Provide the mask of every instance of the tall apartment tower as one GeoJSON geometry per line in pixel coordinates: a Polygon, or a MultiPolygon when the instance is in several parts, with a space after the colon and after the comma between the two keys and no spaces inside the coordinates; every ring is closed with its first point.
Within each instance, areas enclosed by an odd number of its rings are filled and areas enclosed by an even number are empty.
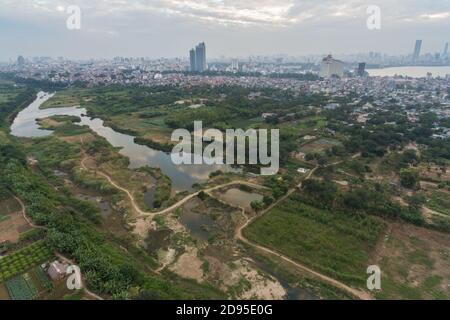
{"type": "Polygon", "coordinates": [[[200,72],[204,72],[207,68],[206,63],[206,47],[204,42],[200,43],[196,46],[196,55],[195,53],[196,61],[196,71],[200,72]]]}
{"type": "Polygon", "coordinates": [[[441,57],[446,58],[448,55],[448,50],[449,44],[448,41],[445,45],[443,53],[443,56],[441,57]]]}
{"type": "Polygon", "coordinates": [[[416,61],[420,56],[421,49],[422,45],[422,40],[416,40],[413,56],[413,61],[416,61]]]}
{"type": "Polygon", "coordinates": [[[195,49],[191,49],[190,52],[190,71],[195,72],[196,70],[196,53],[195,49]]]}
{"type": "Polygon", "coordinates": [[[365,74],[366,63],[364,62],[358,64],[357,74],[359,77],[363,77],[365,74]]]}
{"type": "Polygon", "coordinates": [[[190,71],[197,72],[203,72],[207,70],[206,57],[206,47],[204,42],[198,44],[195,48],[191,49],[189,53],[190,65],[190,71]]]}
{"type": "Polygon", "coordinates": [[[17,61],[17,65],[21,67],[22,66],[25,64],[25,60],[23,56],[19,55],[21,56],[18,56],[17,61]]]}
{"type": "Polygon", "coordinates": [[[320,76],[326,78],[330,78],[336,76],[341,78],[344,74],[344,69],[343,71],[344,64],[342,61],[334,59],[332,55],[328,55],[328,56],[322,59],[321,65],[320,76]]]}

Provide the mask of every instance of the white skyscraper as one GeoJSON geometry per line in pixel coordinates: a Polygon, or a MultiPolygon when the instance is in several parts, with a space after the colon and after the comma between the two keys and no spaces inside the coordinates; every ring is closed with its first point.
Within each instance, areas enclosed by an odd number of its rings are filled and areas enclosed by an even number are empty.
{"type": "Polygon", "coordinates": [[[322,59],[321,67],[320,76],[325,78],[329,78],[333,76],[337,76],[342,77],[343,75],[343,67],[344,63],[342,61],[334,59],[331,54],[326,57],[322,59]]]}

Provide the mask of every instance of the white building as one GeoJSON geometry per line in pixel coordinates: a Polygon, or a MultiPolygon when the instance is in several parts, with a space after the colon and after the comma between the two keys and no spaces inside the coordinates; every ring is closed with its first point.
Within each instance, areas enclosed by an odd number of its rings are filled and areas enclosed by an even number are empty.
{"type": "Polygon", "coordinates": [[[52,263],[51,263],[49,268],[47,272],[51,279],[55,281],[61,280],[62,279],[66,276],[66,272],[68,267],[68,265],[64,263],[62,263],[56,260],[52,263]]]}
{"type": "Polygon", "coordinates": [[[328,57],[323,58],[321,65],[321,67],[320,76],[326,78],[330,78],[333,76],[337,76],[342,77],[344,72],[343,67],[344,63],[342,61],[334,59],[331,55],[326,56],[328,57]]]}

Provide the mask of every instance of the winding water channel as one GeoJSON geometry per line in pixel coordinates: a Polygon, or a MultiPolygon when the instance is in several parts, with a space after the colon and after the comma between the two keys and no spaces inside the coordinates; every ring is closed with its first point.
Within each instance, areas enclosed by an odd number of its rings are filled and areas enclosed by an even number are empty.
{"type": "Polygon", "coordinates": [[[170,154],[141,145],[135,143],[133,136],[114,131],[112,128],[104,126],[104,120],[97,118],[86,117],[87,109],[79,107],[66,107],[60,108],[40,109],[40,106],[54,95],[44,92],[39,92],[36,100],[31,103],[28,107],[18,113],[11,127],[11,134],[18,137],[25,137],[32,138],[49,136],[53,132],[49,130],[40,129],[35,119],[50,117],[56,115],[67,115],[80,117],[81,121],[77,124],[87,126],[99,135],[105,138],[112,146],[121,148],[120,153],[129,158],[131,169],[147,166],[160,168],[164,174],[170,178],[172,183],[172,187],[174,191],[180,191],[191,190],[194,183],[199,183],[207,181],[210,173],[217,170],[228,171],[235,171],[227,165],[174,165],[171,159],[170,154]]]}
{"type": "MultiPolygon", "coordinates": [[[[36,120],[56,115],[78,116],[81,120],[77,125],[86,125],[100,136],[104,137],[112,146],[121,148],[120,153],[130,159],[130,169],[144,166],[159,167],[171,180],[174,191],[192,190],[192,185],[197,182],[204,182],[209,178],[209,174],[217,170],[228,171],[236,171],[230,167],[225,165],[173,165],[169,154],[144,146],[135,143],[133,136],[117,132],[111,128],[104,126],[103,119],[86,117],[87,109],[79,107],[71,107],[40,109],[41,105],[55,95],[39,91],[37,98],[26,108],[18,113],[11,126],[11,134],[18,137],[35,138],[49,136],[54,131],[41,129],[36,120]]],[[[306,290],[291,286],[283,276],[277,273],[260,261],[256,261],[258,267],[275,277],[287,291],[287,299],[295,300],[300,299],[318,299],[315,295],[306,290]]],[[[237,189],[231,189],[222,196],[227,200],[233,200],[237,205],[248,206],[249,201],[262,199],[262,195],[245,193],[237,189]]],[[[207,240],[201,225],[212,223],[204,217],[189,216],[182,217],[182,221],[187,224],[190,230],[207,240]]],[[[80,198],[94,202],[99,206],[103,214],[108,215],[111,207],[106,203],[100,202],[94,197],[87,195],[79,195],[80,198]]],[[[149,189],[144,196],[145,202],[151,207],[153,200],[154,189],[149,189]]]]}

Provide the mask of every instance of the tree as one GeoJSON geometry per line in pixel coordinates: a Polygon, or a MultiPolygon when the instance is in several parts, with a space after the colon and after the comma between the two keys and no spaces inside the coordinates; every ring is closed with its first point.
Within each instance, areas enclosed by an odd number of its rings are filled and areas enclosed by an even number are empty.
{"type": "Polygon", "coordinates": [[[252,209],[256,212],[259,212],[263,207],[263,203],[259,201],[252,201],[251,204],[252,209]]]}
{"type": "Polygon", "coordinates": [[[204,191],[200,191],[198,195],[198,196],[203,202],[208,196],[204,191]]]}
{"type": "Polygon", "coordinates": [[[268,196],[264,196],[263,199],[263,203],[267,206],[271,205],[273,203],[274,199],[272,197],[268,196]]]}
{"type": "Polygon", "coordinates": [[[413,189],[417,189],[419,185],[420,179],[419,173],[416,169],[410,168],[406,169],[402,169],[400,172],[400,177],[401,185],[406,188],[413,189]]]}

